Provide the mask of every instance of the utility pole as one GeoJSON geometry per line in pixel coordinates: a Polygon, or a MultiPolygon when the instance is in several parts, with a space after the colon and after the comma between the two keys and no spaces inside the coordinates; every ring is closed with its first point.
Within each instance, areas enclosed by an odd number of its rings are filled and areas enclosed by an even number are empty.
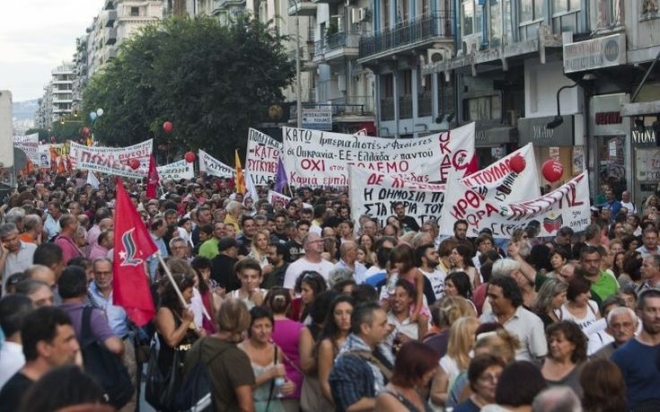
{"type": "Polygon", "coordinates": [[[298,0],[296,12],[296,88],[297,110],[297,128],[302,128],[302,96],[301,85],[300,48],[300,26],[299,21],[300,1],[303,0],[298,0]]]}

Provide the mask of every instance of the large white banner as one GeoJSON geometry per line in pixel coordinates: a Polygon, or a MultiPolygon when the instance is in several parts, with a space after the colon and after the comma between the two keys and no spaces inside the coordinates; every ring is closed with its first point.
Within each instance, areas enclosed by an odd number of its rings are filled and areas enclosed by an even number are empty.
{"type": "Polygon", "coordinates": [[[368,215],[373,218],[377,218],[381,228],[385,226],[388,217],[394,215],[393,204],[399,201],[403,202],[406,209],[406,214],[416,219],[420,225],[431,218],[438,219],[444,202],[445,192],[445,184],[434,184],[404,180],[398,177],[368,170],[351,165],[349,169],[351,182],[350,195],[352,218],[357,226],[360,215],[368,215]]]}
{"type": "MultiPolygon", "coordinates": [[[[546,194],[526,201],[507,203],[487,200],[476,191],[468,189],[471,193],[466,201],[459,204],[447,202],[443,210],[442,216],[448,215],[454,221],[465,218],[469,222],[468,229],[468,236],[477,236],[480,230],[487,228],[491,230],[495,238],[510,238],[514,230],[532,225],[538,228],[540,237],[555,236],[560,228],[564,226],[570,227],[577,232],[584,230],[590,223],[590,209],[588,175],[585,171],[557,189],[546,194]]],[[[446,197],[452,200],[456,199],[448,185],[446,197]]],[[[440,234],[452,234],[448,227],[444,226],[441,230],[440,234]]]]}
{"type": "Polygon", "coordinates": [[[245,169],[249,171],[256,186],[269,185],[275,178],[277,171],[278,160],[282,149],[282,144],[269,136],[254,129],[249,128],[248,138],[246,160],[246,165],[245,169]]]}
{"type": "MultiPolygon", "coordinates": [[[[533,145],[529,143],[487,167],[457,180],[450,180],[447,184],[447,194],[445,198],[445,210],[450,209],[460,211],[464,211],[468,205],[481,204],[481,209],[477,215],[472,215],[465,213],[457,213],[461,219],[467,219],[469,226],[470,236],[479,234],[473,225],[479,218],[479,214],[485,213],[483,209],[486,204],[504,204],[524,201],[541,196],[533,145]],[[523,158],[526,166],[518,174],[511,169],[510,163],[513,158],[518,156],[523,158]]],[[[441,234],[452,235],[454,222],[457,218],[447,213],[442,213],[439,223],[441,234]]]]}
{"type": "Polygon", "coordinates": [[[234,176],[235,170],[229,166],[225,164],[214,158],[204,151],[200,149],[198,154],[200,165],[200,171],[211,175],[220,177],[231,178],[234,176]]]}
{"type": "Polygon", "coordinates": [[[131,178],[142,178],[147,176],[148,172],[149,159],[153,152],[153,139],[148,140],[128,147],[121,148],[101,147],[94,146],[90,147],[73,142],[71,142],[72,155],[75,155],[77,169],[86,169],[92,171],[131,178]],[[133,169],[130,164],[133,159],[139,160],[140,165],[137,169],[133,169]]]}
{"type": "Polygon", "coordinates": [[[348,165],[351,164],[375,172],[392,175],[412,181],[421,182],[446,182],[450,172],[457,169],[460,173],[466,171],[474,153],[474,122],[452,130],[416,139],[390,139],[360,136],[284,127],[282,157],[289,184],[296,186],[349,186],[348,165]]]}
{"type": "Polygon", "coordinates": [[[14,147],[23,150],[25,153],[27,158],[35,165],[39,165],[39,155],[38,151],[39,141],[37,132],[34,134],[17,136],[13,136],[14,147]]]}
{"type": "Polygon", "coordinates": [[[175,180],[188,179],[192,179],[194,176],[194,170],[193,163],[190,163],[185,160],[181,160],[176,162],[157,167],[158,174],[161,179],[171,179],[175,180]]]}

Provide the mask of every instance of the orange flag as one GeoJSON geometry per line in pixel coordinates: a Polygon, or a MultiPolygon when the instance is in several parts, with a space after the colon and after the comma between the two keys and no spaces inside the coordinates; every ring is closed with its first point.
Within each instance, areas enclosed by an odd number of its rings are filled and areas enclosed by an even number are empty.
{"type": "Polygon", "coordinates": [[[237,149],[235,151],[235,183],[236,193],[244,194],[246,191],[245,178],[243,173],[241,164],[237,149]]]}

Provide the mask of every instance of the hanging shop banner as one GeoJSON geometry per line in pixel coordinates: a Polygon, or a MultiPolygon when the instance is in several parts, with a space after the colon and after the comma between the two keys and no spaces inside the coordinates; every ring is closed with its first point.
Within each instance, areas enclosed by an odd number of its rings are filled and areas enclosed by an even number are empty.
{"type": "Polygon", "coordinates": [[[194,170],[193,163],[185,160],[180,160],[180,161],[157,167],[158,174],[161,179],[171,179],[175,180],[188,179],[192,179],[194,176],[194,170]]]}
{"type": "Polygon", "coordinates": [[[407,180],[426,183],[433,182],[445,183],[451,170],[465,173],[474,154],[474,140],[475,124],[471,123],[455,129],[419,138],[407,139],[364,138],[359,136],[295,128],[283,127],[283,146],[282,157],[289,184],[296,186],[349,186],[348,170],[349,163],[374,172],[392,175],[407,180]]]}
{"type": "Polygon", "coordinates": [[[90,147],[73,142],[70,142],[72,154],[76,161],[76,168],[81,169],[86,169],[91,171],[130,178],[142,178],[147,176],[148,172],[149,159],[153,152],[153,139],[148,140],[128,147],[119,148],[94,146],[90,147]],[[132,164],[135,160],[139,161],[139,167],[133,169],[132,164]]]}
{"type": "Polygon", "coordinates": [[[40,161],[38,151],[39,144],[38,133],[29,135],[13,136],[14,147],[24,151],[26,155],[26,157],[32,161],[34,165],[38,165],[40,161]]]}
{"type": "Polygon", "coordinates": [[[446,224],[445,214],[454,221],[465,218],[468,222],[468,236],[477,236],[482,229],[491,229],[494,238],[510,238],[516,229],[534,226],[538,229],[539,237],[546,237],[555,236],[561,227],[567,226],[578,232],[583,230],[591,223],[590,216],[589,187],[586,170],[562,186],[544,195],[526,201],[510,203],[495,201],[491,198],[487,198],[477,191],[469,188],[462,199],[452,195],[453,186],[447,188],[446,197],[449,202],[443,207],[440,233],[445,235],[453,233],[446,224]]]}
{"type": "Polygon", "coordinates": [[[269,136],[254,129],[249,128],[248,138],[246,160],[246,168],[250,173],[256,186],[268,185],[273,182],[277,171],[278,160],[282,149],[282,144],[269,136]]]}
{"type": "Polygon", "coordinates": [[[349,169],[351,185],[350,190],[350,196],[352,219],[357,224],[360,216],[365,215],[378,219],[380,227],[384,227],[388,217],[394,214],[393,204],[399,201],[403,202],[406,209],[406,214],[415,218],[420,225],[431,218],[438,220],[444,202],[445,190],[445,184],[433,184],[420,182],[408,181],[395,176],[389,175],[350,165],[349,169]]]}
{"type": "Polygon", "coordinates": [[[200,149],[198,155],[199,160],[200,164],[200,171],[207,174],[215,176],[229,178],[233,178],[235,171],[234,169],[227,165],[214,158],[204,151],[200,149]]]}

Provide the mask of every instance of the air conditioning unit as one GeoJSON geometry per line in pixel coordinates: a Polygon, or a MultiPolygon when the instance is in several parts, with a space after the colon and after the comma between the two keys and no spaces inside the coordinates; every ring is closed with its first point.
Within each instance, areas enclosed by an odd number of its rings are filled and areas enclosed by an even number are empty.
{"type": "Polygon", "coordinates": [[[470,35],[463,37],[463,50],[465,56],[469,55],[474,54],[480,50],[482,41],[482,33],[478,33],[470,35]]]}
{"type": "Polygon", "coordinates": [[[452,49],[441,47],[443,48],[436,48],[428,49],[427,54],[428,52],[428,64],[432,64],[444,61],[450,60],[452,57],[452,49]]]}

